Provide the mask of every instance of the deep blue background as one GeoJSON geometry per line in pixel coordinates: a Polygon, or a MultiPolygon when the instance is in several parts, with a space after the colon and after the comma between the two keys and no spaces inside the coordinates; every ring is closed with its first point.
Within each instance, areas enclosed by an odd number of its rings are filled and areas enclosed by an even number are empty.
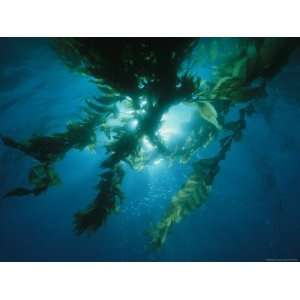
{"type": "MultiPolygon", "coordinates": [[[[111,216],[103,228],[94,235],[77,237],[72,231],[73,214],[87,205],[94,196],[99,172],[99,164],[103,156],[103,150],[99,144],[96,153],[73,151],[55,165],[63,181],[63,185],[49,189],[46,193],[38,197],[10,198],[0,201],[0,261],[240,261],[247,261],[273,259],[300,259],[300,186],[299,181],[300,159],[300,138],[299,134],[300,108],[300,52],[296,51],[292,56],[288,65],[268,85],[268,96],[257,105],[259,113],[250,118],[242,142],[234,144],[226,160],[222,162],[221,171],[216,178],[210,198],[204,206],[186,218],[172,231],[164,248],[159,253],[151,252],[147,247],[148,240],[145,231],[161,217],[169,199],[176,191],[190,170],[188,166],[177,165],[168,169],[164,164],[141,172],[128,171],[123,187],[126,195],[126,199],[119,213],[111,216]]],[[[97,93],[95,86],[86,78],[68,70],[52,50],[47,39],[2,39],[0,41],[0,132],[21,139],[29,137],[34,133],[48,134],[62,130],[67,121],[78,118],[84,98],[97,93]]],[[[0,144],[0,196],[13,187],[27,185],[27,172],[33,163],[32,159],[17,151],[7,148],[0,144]]]]}

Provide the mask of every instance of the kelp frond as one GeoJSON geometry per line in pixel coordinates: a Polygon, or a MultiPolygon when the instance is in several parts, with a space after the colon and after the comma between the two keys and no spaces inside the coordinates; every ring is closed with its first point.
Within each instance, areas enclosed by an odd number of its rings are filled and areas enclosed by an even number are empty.
{"type": "Polygon", "coordinates": [[[63,158],[66,153],[73,148],[81,150],[87,146],[95,143],[96,139],[95,130],[98,124],[95,118],[77,122],[69,123],[65,132],[55,134],[48,136],[33,135],[31,138],[23,142],[18,142],[10,137],[2,135],[0,137],[2,141],[5,145],[19,150],[39,161],[42,163],[52,163],[63,158]]]}
{"type": "Polygon", "coordinates": [[[214,81],[204,87],[200,85],[200,89],[194,93],[198,100],[213,100],[245,101],[265,95],[265,85],[263,81],[261,85],[252,85],[253,81],[258,78],[263,78],[267,79],[274,75],[284,64],[288,58],[290,53],[295,47],[295,40],[286,38],[261,38],[253,39],[248,38],[240,42],[238,51],[224,59],[222,64],[216,66],[214,81]]]}
{"type": "Polygon", "coordinates": [[[75,214],[75,232],[79,235],[85,232],[93,232],[97,230],[101,226],[102,226],[106,219],[112,212],[116,212],[118,210],[120,202],[123,198],[123,195],[121,189],[121,184],[124,176],[124,172],[119,164],[117,164],[112,168],[101,175],[101,179],[99,184],[97,188],[98,190],[98,194],[94,201],[90,205],[86,210],[79,212],[75,214]]]}
{"type": "Polygon", "coordinates": [[[3,198],[15,196],[19,196],[34,195],[36,196],[47,190],[51,186],[55,186],[60,184],[61,182],[56,172],[52,169],[50,165],[46,164],[40,164],[31,168],[28,176],[28,180],[30,184],[34,188],[27,188],[19,187],[12,190],[3,196],[3,198]]]}
{"type": "Polygon", "coordinates": [[[83,150],[85,147],[95,145],[96,141],[96,128],[99,124],[99,118],[92,118],[88,117],[87,119],[79,122],[68,123],[66,132],[54,134],[50,136],[43,136],[35,135],[26,141],[22,142],[18,142],[10,137],[2,135],[0,137],[2,141],[5,145],[23,152],[41,163],[41,164],[32,168],[29,174],[29,182],[35,186],[33,189],[17,188],[7,193],[6,196],[21,196],[30,194],[37,195],[46,190],[50,186],[56,185],[58,181],[58,177],[54,172],[52,166],[54,162],[63,158],[68,151],[72,149],[76,149],[83,150]]]}
{"type": "Polygon", "coordinates": [[[225,127],[233,133],[220,140],[220,149],[218,153],[214,158],[202,159],[193,164],[193,171],[187,180],[171,200],[171,202],[165,214],[160,222],[155,226],[154,226],[150,232],[151,241],[150,242],[153,249],[160,249],[165,242],[169,232],[173,226],[181,221],[183,217],[190,213],[204,204],[207,199],[213,182],[215,177],[219,171],[219,165],[220,161],[225,159],[227,153],[230,149],[232,142],[235,141],[240,140],[242,132],[246,125],[245,120],[246,115],[250,115],[254,113],[254,108],[252,104],[240,110],[240,116],[239,120],[232,122],[225,127]]]}

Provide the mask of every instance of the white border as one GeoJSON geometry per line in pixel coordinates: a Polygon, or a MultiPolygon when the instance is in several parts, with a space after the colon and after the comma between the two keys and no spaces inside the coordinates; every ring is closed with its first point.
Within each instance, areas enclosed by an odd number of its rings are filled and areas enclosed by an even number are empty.
{"type": "Polygon", "coordinates": [[[0,299],[24,299],[37,300],[70,299],[74,300],[109,299],[151,300],[158,299],[166,300],[173,299],[216,299],[229,300],[278,299],[299,299],[299,268],[297,264],[287,263],[120,263],[5,263],[1,263],[0,280],[1,284],[0,299]]]}
{"type": "MultiPolygon", "coordinates": [[[[81,299],[152,299],[206,299],[246,299],[299,299],[299,264],[295,263],[168,263],[120,263],[76,263],[0,263],[0,299],[28,299],[32,300],[81,299]]],[[[83,1],[73,0],[23,0],[2,0],[0,6],[0,36],[296,36],[300,36],[299,15],[299,1],[255,0],[248,1],[236,0],[187,0],[183,1],[167,0],[106,0],[87,0],[83,1]]]]}
{"type": "Polygon", "coordinates": [[[273,0],[253,0],[249,1],[237,0],[146,0],[87,0],[83,1],[75,0],[28,0],[24,1],[18,0],[2,0],[0,6],[0,36],[7,36],[299,36],[300,31],[299,22],[299,1],[287,0],[283,1],[273,0]]]}

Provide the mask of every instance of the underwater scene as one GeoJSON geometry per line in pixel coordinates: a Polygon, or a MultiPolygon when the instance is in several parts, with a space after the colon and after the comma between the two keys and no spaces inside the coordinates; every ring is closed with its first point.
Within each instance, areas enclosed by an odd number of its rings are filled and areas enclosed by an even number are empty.
{"type": "Polygon", "coordinates": [[[0,261],[192,261],[299,261],[300,251],[300,38],[123,38],[0,38],[0,261]]]}

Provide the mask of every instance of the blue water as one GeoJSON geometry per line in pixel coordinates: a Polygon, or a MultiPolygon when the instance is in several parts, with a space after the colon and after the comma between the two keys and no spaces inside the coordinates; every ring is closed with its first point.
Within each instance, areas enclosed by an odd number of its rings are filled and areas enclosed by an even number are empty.
{"type": "MultiPolygon", "coordinates": [[[[169,169],[165,162],[138,172],[128,169],[123,186],[126,198],[119,213],[111,216],[100,230],[90,236],[76,236],[73,231],[73,214],[86,207],[96,194],[95,188],[100,170],[99,165],[105,154],[99,140],[95,153],[71,150],[63,160],[56,163],[55,167],[62,179],[63,185],[52,188],[38,197],[8,198],[0,201],[0,261],[263,261],[267,259],[300,259],[300,186],[299,181],[300,159],[300,137],[299,132],[300,110],[300,51],[296,51],[280,74],[268,83],[268,96],[257,104],[258,113],[249,118],[242,142],[234,144],[227,158],[221,165],[221,171],[216,178],[209,200],[201,209],[197,210],[173,228],[163,249],[156,253],[147,248],[149,240],[145,233],[150,226],[158,221],[172,196],[184,181],[190,170],[189,166],[175,165],[169,169]]],[[[67,122],[78,118],[85,97],[97,94],[97,89],[88,79],[67,69],[53,51],[47,39],[0,39],[0,132],[21,139],[29,138],[33,133],[49,134],[63,130],[67,122]]],[[[34,163],[32,159],[15,150],[7,148],[0,144],[0,195],[17,186],[27,186],[27,172],[34,163]]]]}

